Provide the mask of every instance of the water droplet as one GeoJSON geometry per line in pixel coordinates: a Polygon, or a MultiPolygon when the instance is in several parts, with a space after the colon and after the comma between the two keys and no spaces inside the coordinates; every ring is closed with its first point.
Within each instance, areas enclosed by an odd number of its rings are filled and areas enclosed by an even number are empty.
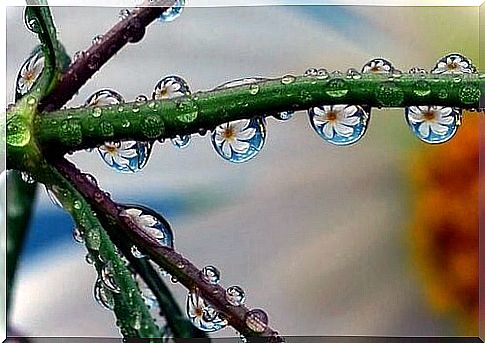
{"type": "Polygon", "coordinates": [[[392,107],[399,107],[404,100],[404,94],[402,90],[393,83],[388,83],[380,85],[377,89],[376,98],[378,102],[379,102],[381,106],[392,107]]]}
{"type": "Polygon", "coordinates": [[[137,247],[133,245],[131,248],[131,254],[136,258],[142,258],[147,257],[142,253],[141,253],[137,247]]]}
{"type": "Polygon", "coordinates": [[[456,134],[459,124],[460,126],[462,115],[461,110],[449,107],[435,106],[412,106],[405,109],[406,120],[409,126],[418,138],[427,143],[442,143],[451,139],[456,134]]]}
{"type": "Polygon", "coordinates": [[[346,81],[340,78],[336,78],[328,81],[327,88],[325,91],[326,94],[334,98],[338,98],[343,97],[348,93],[349,89],[348,89],[346,81]]]}
{"type": "Polygon", "coordinates": [[[27,172],[21,172],[21,179],[26,183],[31,184],[35,183],[35,181],[31,174],[30,174],[27,172]]]}
{"type": "Polygon", "coordinates": [[[101,271],[101,279],[106,287],[106,288],[115,293],[119,293],[121,291],[119,287],[116,283],[115,276],[115,271],[113,266],[112,261],[108,261],[103,267],[101,271]]]}
{"type": "Polygon", "coordinates": [[[409,74],[419,74],[423,75],[428,73],[427,72],[425,69],[418,67],[414,67],[409,70],[409,74]]]}
{"type": "Polygon", "coordinates": [[[445,56],[438,60],[435,66],[431,71],[431,73],[436,74],[453,74],[474,73],[476,72],[476,68],[469,59],[462,55],[457,53],[452,53],[445,56]]]}
{"type": "Polygon", "coordinates": [[[418,96],[423,97],[429,95],[431,92],[431,87],[429,83],[425,80],[418,80],[414,85],[413,89],[413,93],[418,96]]]}
{"type": "Polygon", "coordinates": [[[268,80],[266,78],[254,77],[252,78],[243,78],[229,81],[218,86],[214,89],[224,89],[247,85],[255,84],[256,82],[268,80]]]}
{"type": "Polygon", "coordinates": [[[274,118],[278,119],[276,120],[285,121],[290,120],[294,115],[295,112],[293,111],[282,111],[284,112],[280,112],[274,115],[274,118]]]}
{"type": "Polygon", "coordinates": [[[141,127],[145,136],[149,139],[153,139],[158,137],[162,135],[163,134],[165,129],[164,124],[164,123],[161,118],[157,115],[149,115],[144,118],[144,119],[141,124],[141,127]]]}
{"type": "Polygon", "coordinates": [[[254,95],[258,94],[259,90],[259,85],[257,84],[250,84],[249,89],[249,91],[251,95],[254,95]]]}
{"type": "Polygon", "coordinates": [[[85,257],[86,264],[87,263],[91,265],[94,264],[94,258],[91,253],[87,253],[85,257]]]}
{"type": "Polygon", "coordinates": [[[108,122],[101,122],[99,125],[102,135],[106,137],[112,137],[114,134],[114,127],[108,122]]]}
{"type": "Polygon", "coordinates": [[[81,58],[85,57],[86,53],[83,51],[78,51],[74,53],[72,61],[74,62],[80,59],[81,58]]]}
{"type": "Polygon", "coordinates": [[[86,241],[86,246],[92,250],[99,250],[99,249],[101,245],[101,236],[98,228],[89,228],[89,230],[86,230],[84,235],[85,243],[86,241]]]}
{"type": "Polygon", "coordinates": [[[24,146],[28,144],[30,140],[31,136],[30,130],[26,127],[28,126],[22,124],[17,121],[11,121],[7,123],[7,133],[8,131],[7,140],[7,144],[14,146],[24,146]]]}
{"type": "Polygon", "coordinates": [[[93,45],[99,44],[101,43],[103,39],[103,35],[95,35],[97,36],[93,37],[92,42],[93,45]]]}
{"type": "Polygon", "coordinates": [[[80,210],[82,207],[82,202],[78,200],[75,200],[73,204],[73,208],[77,210],[80,210]]]}
{"type": "Polygon", "coordinates": [[[448,90],[444,88],[438,91],[438,97],[441,99],[446,99],[448,96],[448,90]]]}
{"type": "Polygon", "coordinates": [[[384,74],[391,74],[394,72],[394,68],[391,62],[385,59],[381,58],[376,58],[371,60],[364,65],[362,69],[362,73],[384,74]]]}
{"type": "Polygon", "coordinates": [[[79,227],[75,226],[73,230],[73,239],[78,243],[84,243],[84,241],[83,234],[79,228],[79,227]]]}
{"type": "Polygon", "coordinates": [[[171,99],[191,94],[190,89],[186,81],[182,78],[178,76],[173,75],[165,77],[159,81],[156,85],[152,94],[152,100],[171,99]]]}
{"type": "Polygon", "coordinates": [[[34,50],[32,54],[28,58],[22,65],[18,73],[16,81],[16,91],[21,95],[23,95],[30,91],[35,83],[37,81],[43,70],[45,61],[44,56],[42,50],[39,48],[34,50]]]}
{"type": "Polygon", "coordinates": [[[479,88],[477,87],[469,86],[465,86],[460,90],[459,94],[460,100],[465,104],[470,105],[468,104],[478,103],[480,100],[481,92],[479,88]]]}
{"type": "Polygon", "coordinates": [[[141,228],[150,236],[161,245],[173,248],[173,233],[169,223],[158,213],[144,206],[138,205],[123,205],[124,211],[121,213],[130,217],[134,221],[137,226],[141,228]]]}
{"type": "Polygon", "coordinates": [[[218,284],[220,280],[220,273],[218,269],[214,266],[210,265],[204,267],[201,271],[201,275],[204,280],[212,284],[218,284]]]}
{"type": "Polygon", "coordinates": [[[113,295],[110,291],[106,289],[101,279],[99,278],[98,278],[95,283],[94,290],[94,296],[96,301],[104,308],[109,310],[113,310],[115,305],[113,295]]]}
{"type": "MultiPolygon", "coordinates": [[[[85,107],[89,107],[98,108],[95,113],[101,113],[99,107],[105,106],[116,105],[120,104],[124,102],[124,98],[117,92],[111,89],[106,88],[98,91],[89,96],[85,103],[85,107]]],[[[97,117],[101,114],[97,115],[93,114],[93,116],[97,117]]]]}
{"type": "Polygon", "coordinates": [[[130,14],[130,10],[128,9],[121,9],[118,16],[120,20],[124,20],[127,19],[130,14]]]}
{"type": "Polygon", "coordinates": [[[147,96],[146,96],[142,94],[140,95],[138,95],[135,100],[136,102],[140,102],[143,103],[147,101],[148,101],[148,100],[147,96]]]}
{"type": "Polygon", "coordinates": [[[310,77],[314,77],[317,76],[318,72],[318,69],[314,68],[310,68],[308,69],[304,72],[304,76],[310,77]]]}
{"type": "Polygon", "coordinates": [[[281,82],[281,83],[286,85],[289,84],[293,83],[296,79],[296,77],[292,75],[286,75],[282,77],[281,82]]]}
{"type": "Polygon", "coordinates": [[[194,290],[196,291],[189,292],[187,298],[187,304],[186,309],[188,318],[190,319],[194,326],[203,331],[209,332],[213,332],[218,331],[228,325],[227,320],[221,318],[219,314],[212,306],[208,305],[204,299],[200,296],[198,290],[194,290]]]}
{"type": "Polygon", "coordinates": [[[316,133],[327,142],[337,145],[347,145],[355,143],[365,134],[368,124],[370,116],[370,110],[361,106],[349,105],[336,105],[332,106],[322,106],[310,108],[308,112],[311,124],[316,133]]]}
{"type": "Polygon", "coordinates": [[[178,280],[176,276],[171,276],[171,282],[175,284],[179,281],[178,280]]]}
{"type": "Polygon", "coordinates": [[[159,18],[160,21],[166,22],[170,22],[174,20],[180,16],[183,11],[183,9],[185,5],[185,0],[176,0],[176,1],[173,6],[163,12],[161,16],[159,18]]]}
{"type": "Polygon", "coordinates": [[[256,156],[263,147],[266,139],[266,125],[263,118],[256,118],[239,120],[220,125],[216,127],[211,136],[211,141],[214,148],[219,155],[226,160],[236,163],[246,162],[256,156]]]}
{"type": "Polygon", "coordinates": [[[326,79],[330,76],[327,70],[323,68],[321,68],[317,70],[317,79],[326,79]]]}
{"type": "Polygon", "coordinates": [[[244,304],[245,300],[245,293],[243,289],[241,287],[237,286],[232,286],[228,288],[227,288],[225,297],[226,299],[231,305],[236,306],[240,306],[244,304]]]}
{"type": "Polygon", "coordinates": [[[136,280],[139,286],[140,291],[143,298],[145,302],[151,309],[155,309],[158,313],[160,311],[159,307],[158,302],[155,296],[151,290],[139,275],[136,275],[136,280]]]}
{"type": "Polygon", "coordinates": [[[178,148],[186,148],[190,143],[191,139],[191,135],[177,135],[177,136],[171,139],[172,144],[178,148]]]}
{"type": "Polygon", "coordinates": [[[86,173],[84,175],[92,184],[97,186],[98,184],[98,183],[94,176],[90,174],[86,173]]]}
{"type": "Polygon", "coordinates": [[[32,15],[30,10],[27,6],[24,11],[24,22],[27,29],[34,33],[40,33],[41,31],[41,27],[36,17],[32,15]]]}
{"type": "Polygon", "coordinates": [[[352,68],[350,69],[348,69],[346,76],[347,78],[352,79],[360,79],[362,76],[356,69],[352,68]]]}
{"type": "Polygon", "coordinates": [[[266,329],[268,325],[269,320],[267,315],[266,312],[260,309],[251,309],[246,315],[245,321],[247,326],[253,331],[257,333],[263,333],[266,329]]]}
{"type": "Polygon", "coordinates": [[[137,172],[143,169],[148,161],[151,151],[151,144],[147,142],[127,141],[121,142],[107,142],[98,148],[98,152],[108,166],[117,171],[124,173],[132,173],[137,172]]]}

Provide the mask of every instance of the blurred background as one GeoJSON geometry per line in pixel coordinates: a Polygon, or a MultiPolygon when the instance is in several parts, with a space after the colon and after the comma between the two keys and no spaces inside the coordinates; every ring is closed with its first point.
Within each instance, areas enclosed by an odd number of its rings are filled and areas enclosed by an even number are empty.
{"type": "MultiPolygon", "coordinates": [[[[211,263],[221,270],[223,286],[241,285],[247,293],[247,306],[264,308],[270,316],[270,325],[285,335],[331,335],[436,336],[477,334],[478,289],[478,115],[467,113],[455,139],[437,147],[420,142],[407,127],[402,110],[373,110],[368,132],[359,143],[348,147],[334,147],[322,141],[311,129],[304,111],[283,124],[269,118],[267,143],[257,158],[238,166],[220,159],[212,149],[209,137],[194,136],[190,147],[180,150],[168,143],[155,145],[146,169],[134,175],[119,174],[107,167],[96,152],[79,152],[69,157],[83,170],[93,175],[117,202],[144,204],[162,213],[173,226],[176,249],[200,267],[211,263]]],[[[170,74],[184,77],[193,91],[212,88],[231,79],[254,76],[275,77],[289,73],[302,74],[308,67],[323,67],[329,70],[359,68],[373,57],[385,57],[404,72],[416,65],[430,70],[439,58],[450,52],[459,52],[479,63],[479,12],[477,7],[266,6],[262,7],[186,8],[182,16],[172,23],[153,23],[141,43],[127,46],[88,83],[68,105],[79,106],[94,92],[107,86],[119,92],[130,102],[140,93],[149,96],[158,80],[170,74]]],[[[93,299],[94,269],[85,262],[85,249],[71,238],[73,224],[69,216],[51,203],[41,188],[31,229],[19,269],[11,325],[28,336],[118,336],[113,314],[101,308],[93,299]]],[[[119,8],[55,7],[53,13],[62,40],[70,54],[88,47],[93,37],[103,33],[118,21],[119,8]]],[[[7,7],[7,102],[13,102],[16,73],[36,43],[36,38],[23,26],[23,8],[7,7]]],[[[186,292],[180,284],[170,285],[184,308],[186,292]]],[[[234,336],[234,331],[229,327],[215,336],[234,336]]]]}

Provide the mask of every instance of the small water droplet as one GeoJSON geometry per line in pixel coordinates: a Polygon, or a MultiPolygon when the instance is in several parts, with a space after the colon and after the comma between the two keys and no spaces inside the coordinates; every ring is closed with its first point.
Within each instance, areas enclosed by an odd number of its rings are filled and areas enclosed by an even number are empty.
{"type": "Polygon", "coordinates": [[[78,243],[84,243],[84,241],[83,234],[79,228],[79,227],[75,226],[73,230],[73,239],[78,243]]]}
{"type": "Polygon", "coordinates": [[[85,231],[84,237],[86,244],[86,246],[92,250],[99,250],[99,249],[101,245],[101,236],[99,230],[96,228],[89,228],[89,229],[85,231]]]}
{"type": "Polygon", "coordinates": [[[418,74],[423,75],[427,74],[427,71],[425,69],[418,67],[414,67],[410,69],[408,73],[411,74],[418,74]]]}
{"type": "Polygon", "coordinates": [[[111,89],[106,88],[98,91],[89,96],[85,103],[85,107],[93,107],[93,116],[99,117],[101,112],[99,107],[105,106],[116,105],[120,104],[124,102],[124,98],[117,92],[111,89]],[[97,110],[95,115],[94,110],[97,110]]]}
{"type": "Polygon", "coordinates": [[[103,35],[95,35],[97,36],[93,37],[92,42],[93,45],[99,44],[101,43],[103,39],[103,35]]]}
{"type": "Polygon", "coordinates": [[[176,276],[171,276],[171,282],[175,284],[179,281],[178,280],[176,276]]]}
{"type": "Polygon", "coordinates": [[[104,308],[109,310],[113,310],[115,305],[114,299],[112,293],[107,289],[105,287],[103,283],[100,278],[98,278],[95,283],[94,290],[94,296],[96,301],[104,308]]]}
{"type": "Polygon", "coordinates": [[[185,4],[185,0],[176,0],[176,1],[173,6],[163,12],[161,16],[159,18],[160,21],[165,22],[170,22],[176,19],[180,16],[183,11],[185,4]]]}
{"type": "Polygon", "coordinates": [[[377,89],[376,94],[376,98],[378,102],[379,102],[381,106],[392,107],[399,107],[404,100],[404,94],[402,90],[393,83],[387,83],[380,85],[377,89]]]}
{"type": "Polygon", "coordinates": [[[171,139],[172,144],[178,148],[186,148],[190,143],[191,139],[191,135],[177,135],[177,136],[171,139]]]}
{"type": "Polygon", "coordinates": [[[72,61],[74,62],[80,59],[81,58],[85,57],[86,53],[83,51],[78,51],[74,53],[72,61]]]}
{"type": "Polygon", "coordinates": [[[413,89],[413,93],[418,96],[423,97],[429,95],[431,92],[431,87],[429,83],[425,80],[418,80],[414,85],[413,89]]]}
{"type": "Polygon", "coordinates": [[[474,103],[478,103],[480,100],[481,92],[479,88],[477,87],[469,86],[465,86],[463,87],[462,87],[459,93],[459,96],[462,103],[469,105],[474,103]]]}
{"type": "Polygon", "coordinates": [[[321,68],[317,70],[317,79],[326,79],[330,77],[330,75],[326,69],[322,68],[321,68]]]}
{"type": "Polygon", "coordinates": [[[80,210],[82,207],[82,202],[78,200],[75,200],[73,204],[73,208],[77,210],[80,210]]]}
{"type": "Polygon", "coordinates": [[[257,333],[263,333],[266,329],[268,325],[269,320],[267,315],[266,312],[260,309],[252,309],[246,314],[245,321],[246,325],[253,331],[257,333]]]}
{"type": "Polygon", "coordinates": [[[24,11],[24,23],[28,30],[29,30],[34,33],[40,33],[41,31],[41,27],[36,17],[34,17],[31,13],[30,9],[27,6],[24,11]]]}
{"type": "Polygon", "coordinates": [[[326,94],[334,98],[339,98],[343,97],[347,94],[349,90],[346,81],[340,78],[335,78],[328,81],[326,90],[325,91],[326,94]]]}
{"type": "Polygon", "coordinates": [[[274,118],[278,119],[276,120],[285,121],[289,120],[294,117],[295,112],[293,111],[282,111],[284,112],[280,112],[274,115],[274,118]]]}
{"type": "Polygon", "coordinates": [[[317,76],[318,72],[318,69],[316,68],[311,68],[307,69],[304,73],[304,76],[310,77],[314,77],[317,76]]]}
{"type": "Polygon", "coordinates": [[[321,138],[330,143],[337,145],[347,145],[355,143],[365,134],[368,124],[370,116],[370,109],[361,106],[349,105],[335,105],[333,106],[322,106],[310,108],[308,111],[310,122],[313,128],[321,138]]]}
{"type": "Polygon", "coordinates": [[[147,256],[142,253],[141,253],[137,247],[133,245],[131,248],[131,254],[136,258],[143,258],[147,256]]]}
{"type": "Polygon", "coordinates": [[[391,62],[385,59],[381,58],[374,58],[365,64],[362,69],[362,73],[384,74],[391,74],[394,72],[394,68],[391,62]]]}
{"type": "Polygon", "coordinates": [[[237,286],[232,286],[228,288],[227,288],[225,297],[226,299],[231,305],[236,306],[240,306],[244,304],[245,300],[245,293],[243,289],[241,287],[237,286]]]}
{"type": "Polygon", "coordinates": [[[266,139],[266,126],[264,118],[257,117],[257,118],[239,120],[220,125],[216,127],[211,136],[211,142],[216,152],[223,158],[231,162],[238,163],[245,162],[255,157],[263,147],[266,139]]]}
{"type": "Polygon", "coordinates": [[[258,94],[260,88],[258,84],[250,84],[249,89],[249,91],[251,95],[255,95],[258,94]]]}
{"type": "Polygon", "coordinates": [[[102,114],[102,109],[99,107],[95,107],[92,111],[92,116],[96,118],[100,117],[102,114]]]}
{"type": "Polygon", "coordinates": [[[436,74],[453,74],[474,73],[476,72],[476,68],[469,59],[462,55],[457,53],[452,53],[445,56],[438,60],[435,66],[431,71],[431,73],[436,74]]]}
{"type": "Polygon", "coordinates": [[[64,208],[63,207],[61,203],[56,194],[56,191],[59,192],[57,186],[53,186],[52,189],[47,188],[47,187],[45,188],[48,196],[52,203],[56,206],[60,208],[64,208]]]}
{"type": "Polygon", "coordinates": [[[286,75],[282,77],[281,82],[281,83],[286,85],[289,84],[293,83],[296,79],[296,77],[292,75],[286,75]]]}
{"type": "Polygon", "coordinates": [[[94,264],[94,259],[91,253],[87,253],[85,257],[86,264],[87,263],[91,265],[94,264]]]}
{"type": "Polygon", "coordinates": [[[124,128],[126,128],[130,127],[131,124],[129,120],[128,119],[124,119],[122,122],[122,127],[124,128]]]}
{"type": "Polygon", "coordinates": [[[121,9],[118,16],[120,20],[124,20],[127,19],[130,14],[130,10],[128,9],[121,9]]]}
{"type": "Polygon", "coordinates": [[[438,143],[443,143],[451,139],[456,134],[459,124],[460,126],[462,115],[461,110],[449,107],[435,106],[412,106],[405,109],[405,115],[407,123],[416,136],[421,140],[427,143],[435,144],[438,143]]]}
{"type": "Polygon", "coordinates": [[[265,78],[255,77],[251,78],[243,78],[229,81],[222,84],[216,87],[215,89],[225,89],[246,85],[250,85],[260,81],[264,81],[268,79],[265,78]]]}
{"type": "Polygon", "coordinates": [[[201,275],[203,279],[209,283],[214,284],[218,284],[220,280],[220,273],[218,269],[214,266],[210,265],[204,267],[201,271],[201,275]]]}
{"type": "Polygon", "coordinates": [[[21,179],[26,183],[31,184],[35,183],[35,181],[31,174],[27,172],[21,172],[21,179]]]}
{"type": "Polygon", "coordinates": [[[140,102],[143,103],[148,101],[148,100],[147,96],[146,96],[142,94],[140,95],[138,95],[135,100],[136,102],[140,102]]]}
{"type": "Polygon", "coordinates": [[[101,279],[106,287],[106,288],[115,293],[120,293],[120,289],[116,282],[115,277],[115,271],[113,266],[112,261],[108,261],[103,267],[101,271],[101,279]]]}
{"type": "Polygon", "coordinates": [[[165,218],[158,213],[144,206],[138,205],[123,205],[122,215],[127,215],[134,221],[137,226],[141,228],[150,236],[161,245],[173,248],[173,233],[170,225],[165,218]]]}
{"type": "Polygon", "coordinates": [[[362,76],[356,69],[352,68],[349,68],[347,72],[346,77],[350,79],[358,79],[362,78],[362,76]]]}
{"type": "Polygon", "coordinates": [[[161,118],[157,115],[147,115],[143,120],[141,124],[141,127],[143,131],[143,133],[148,139],[152,139],[156,138],[160,136],[164,133],[165,127],[164,128],[164,123],[161,118]]]}
{"type": "Polygon", "coordinates": [[[195,290],[188,293],[186,309],[188,318],[189,318],[194,326],[203,331],[209,332],[213,332],[218,331],[227,326],[227,320],[221,318],[220,314],[202,298],[199,294],[198,290],[195,290]]]}

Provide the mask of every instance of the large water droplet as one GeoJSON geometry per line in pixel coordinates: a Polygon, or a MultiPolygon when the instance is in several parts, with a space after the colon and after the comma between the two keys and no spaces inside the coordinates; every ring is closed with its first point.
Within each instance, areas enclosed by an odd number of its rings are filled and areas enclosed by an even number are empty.
{"type": "Polygon", "coordinates": [[[203,279],[209,283],[214,284],[218,284],[220,280],[220,273],[218,269],[214,266],[210,265],[204,267],[201,271],[201,275],[203,279]]]}
{"type": "Polygon", "coordinates": [[[106,309],[111,310],[113,310],[115,305],[113,294],[107,289],[105,287],[101,279],[99,278],[98,278],[95,283],[94,288],[94,295],[95,299],[98,303],[99,304],[106,309]]]}
{"type": "Polygon", "coordinates": [[[7,122],[7,133],[8,131],[7,140],[7,144],[14,146],[24,146],[28,144],[31,138],[31,134],[29,130],[26,125],[15,120],[7,122]]]}
{"type": "Polygon", "coordinates": [[[161,16],[159,18],[160,21],[166,22],[170,22],[174,20],[180,16],[183,11],[185,4],[185,0],[177,0],[172,7],[171,7],[163,12],[161,16]]]}
{"type": "Polygon", "coordinates": [[[449,107],[435,106],[412,106],[405,109],[406,120],[409,126],[419,139],[428,143],[442,143],[448,141],[455,135],[460,124],[462,115],[461,110],[449,107]]]}
{"type": "Polygon", "coordinates": [[[190,89],[186,81],[182,78],[178,76],[173,75],[165,77],[159,81],[156,85],[152,94],[152,99],[156,100],[165,99],[171,99],[191,94],[190,89]]]}
{"type": "Polygon", "coordinates": [[[311,124],[314,130],[327,142],[337,145],[348,145],[356,142],[365,134],[368,124],[370,116],[370,111],[361,106],[349,105],[335,105],[331,106],[323,106],[310,108],[308,112],[311,124]]]}
{"type": "Polygon", "coordinates": [[[161,245],[173,248],[173,233],[169,223],[158,213],[144,206],[138,205],[123,205],[124,209],[122,214],[130,217],[138,227],[142,228],[144,231],[161,245]]]}
{"type": "MultiPolygon", "coordinates": [[[[124,102],[124,98],[117,92],[111,89],[106,88],[98,91],[89,96],[85,103],[85,107],[91,107],[98,108],[103,106],[116,105],[124,102]]],[[[95,116],[97,115],[92,115],[95,116]]]]}
{"type": "Polygon", "coordinates": [[[113,265],[111,261],[108,261],[103,267],[101,271],[101,279],[106,287],[111,291],[117,293],[121,291],[119,287],[116,283],[115,276],[115,271],[113,265]]]}
{"type": "Polygon", "coordinates": [[[362,69],[362,73],[386,74],[391,74],[394,72],[394,68],[391,62],[385,59],[381,58],[376,58],[371,60],[364,65],[362,69]]]}
{"type": "Polygon", "coordinates": [[[239,306],[245,303],[245,293],[243,289],[241,287],[237,286],[232,286],[228,288],[227,287],[225,297],[228,302],[232,305],[235,306],[239,306]]]}
{"type": "Polygon", "coordinates": [[[190,143],[191,139],[191,135],[177,135],[177,136],[171,139],[172,144],[178,148],[186,148],[190,143]]]}
{"type": "Polygon", "coordinates": [[[199,292],[196,290],[188,293],[186,310],[188,318],[190,319],[194,326],[203,331],[209,332],[213,332],[218,331],[227,326],[227,320],[221,318],[218,312],[212,307],[206,303],[204,299],[200,297],[199,292]]]}
{"type": "Polygon", "coordinates": [[[217,153],[223,158],[234,163],[241,163],[249,160],[257,155],[264,145],[266,137],[266,126],[264,118],[243,119],[231,122],[217,126],[212,133],[211,138],[212,144],[217,153]]]}
{"type": "Polygon", "coordinates": [[[474,73],[476,72],[476,68],[469,59],[462,55],[457,53],[452,53],[445,56],[438,60],[435,66],[431,71],[431,73],[436,74],[453,74],[474,73]]]}
{"type": "Polygon", "coordinates": [[[16,83],[16,91],[21,95],[25,94],[32,89],[33,85],[37,81],[43,70],[45,61],[41,48],[36,48],[33,52],[29,57],[22,65],[17,76],[16,83]]]}
{"type": "Polygon", "coordinates": [[[251,309],[246,315],[245,321],[247,326],[253,331],[257,333],[263,333],[266,329],[268,325],[269,320],[267,315],[266,312],[260,309],[251,309]]]}

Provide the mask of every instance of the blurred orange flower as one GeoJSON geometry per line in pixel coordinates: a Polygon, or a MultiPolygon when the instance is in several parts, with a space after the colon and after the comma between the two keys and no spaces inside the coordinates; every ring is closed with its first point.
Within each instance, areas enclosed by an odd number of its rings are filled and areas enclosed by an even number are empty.
{"type": "Polygon", "coordinates": [[[479,226],[478,216],[479,194],[479,113],[465,113],[464,122],[455,137],[445,144],[434,146],[427,145],[414,152],[410,172],[415,196],[412,200],[413,211],[409,242],[412,250],[413,264],[424,284],[425,295],[432,307],[441,314],[450,315],[454,318],[458,326],[460,335],[476,336],[478,332],[478,252],[479,242],[478,238],[479,226]]]}

